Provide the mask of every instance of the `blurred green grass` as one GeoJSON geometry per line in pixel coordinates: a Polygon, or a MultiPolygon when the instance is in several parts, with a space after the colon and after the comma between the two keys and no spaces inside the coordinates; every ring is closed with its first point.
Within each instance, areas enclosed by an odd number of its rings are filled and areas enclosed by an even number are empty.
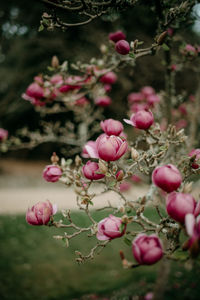
{"type": "MultiPolygon", "coordinates": [[[[0,299],[19,300],[30,300],[34,299],[49,300],[79,299],[85,295],[98,295],[100,298],[104,296],[108,299],[132,299],[128,297],[135,295],[145,295],[147,291],[152,291],[154,283],[156,279],[156,274],[159,267],[159,263],[153,266],[142,266],[136,269],[126,270],[122,269],[119,254],[119,250],[123,250],[129,260],[132,260],[131,248],[124,243],[122,239],[113,240],[95,259],[82,265],[78,265],[75,261],[74,250],[80,250],[83,254],[87,254],[96,241],[95,237],[91,238],[85,236],[80,236],[71,241],[69,248],[66,248],[63,242],[52,238],[53,235],[62,233],[60,229],[45,227],[46,226],[36,227],[26,224],[25,216],[6,216],[2,215],[0,218],[0,299]]],[[[200,271],[199,264],[196,264],[193,269],[186,268],[182,263],[173,262],[165,296],[165,299],[199,299],[200,285],[199,287],[200,271]]],[[[77,212],[72,213],[74,222],[85,225],[87,225],[87,220],[84,214],[77,212]]],[[[98,221],[108,215],[104,212],[96,212],[95,217],[98,221]]]]}

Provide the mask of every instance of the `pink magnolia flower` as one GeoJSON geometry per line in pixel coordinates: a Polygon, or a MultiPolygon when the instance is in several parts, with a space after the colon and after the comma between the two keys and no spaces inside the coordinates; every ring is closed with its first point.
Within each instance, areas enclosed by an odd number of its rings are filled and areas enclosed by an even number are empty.
{"type": "Polygon", "coordinates": [[[97,162],[88,161],[83,167],[82,169],[84,176],[88,179],[93,180],[97,180],[102,178],[106,175],[102,174],[99,174],[100,170],[99,171],[99,166],[97,162]]]}
{"type": "Polygon", "coordinates": [[[141,110],[134,114],[132,114],[130,120],[124,119],[124,121],[128,124],[133,126],[139,129],[141,129],[145,130],[149,129],[152,124],[153,124],[154,120],[154,119],[153,115],[151,111],[141,110]]]}
{"type": "Polygon", "coordinates": [[[128,101],[130,104],[135,102],[139,102],[143,101],[145,97],[144,96],[142,93],[133,93],[135,92],[131,93],[128,95],[128,101]]]}
{"type": "Polygon", "coordinates": [[[111,71],[107,73],[100,78],[100,80],[102,83],[109,84],[114,84],[116,82],[117,78],[116,74],[113,72],[111,71]]]}
{"type": "Polygon", "coordinates": [[[180,119],[179,121],[175,123],[176,129],[177,130],[179,130],[183,128],[186,128],[188,124],[187,120],[184,119],[180,119]]]}
{"type": "Polygon", "coordinates": [[[149,236],[145,234],[139,234],[133,241],[132,245],[132,249],[133,255],[136,260],[139,264],[147,265],[151,265],[155,263],[161,259],[163,255],[163,250],[161,242],[157,235],[153,234],[149,236]]]}
{"type": "Polygon", "coordinates": [[[6,140],[8,137],[8,131],[2,128],[0,128],[0,141],[6,140]]]}
{"type": "Polygon", "coordinates": [[[181,104],[178,108],[178,109],[181,113],[183,115],[187,115],[187,109],[185,104],[181,104]]]}
{"type": "Polygon", "coordinates": [[[123,236],[125,232],[126,228],[126,224],[123,224],[121,218],[113,216],[114,215],[108,215],[110,216],[102,220],[98,223],[98,230],[97,235],[96,235],[98,240],[109,240],[123,236]],[[123,226],[123,228],[121,231],[121,227],[123,226]]]}
{"type": "Polygon", "coordinates": [[[181,175],[179,171],[174,165],[170,164],[162,166],[160,166],[154,169],[153,173],[152,174],[152,180],[155,185],[159,187],[163,190],[168,193],[170,193],[174,191],[181,185],[182,179],[181,175]]]}
{"type": "Polygon", "coordinates": [[[169,194],[166,201],[166,205],[167,213],[175,220],[181,223],[184,223],[185,215],[191,213],[195,215],[195,216],[199,214],[200,212],[200,205],[197,205],[196,201],[195,200],[192,196],[191,194],[181,193],[175,192],[173,192],[169,194]]]}
{"type": "Polygon", "coordinates": [[[99,158],[98,152],[97,150],[96,141],[91,141],[91,140],[87,142],[83,148],[82,155],[81,153],[82,157],[87,158],[99,158]]]}
{"type": "Polygon", "coordinates": [[[81,107],[86,105],[86,103],[87,105],[89,101],[88,100],[86,97],[82,97],[82,98],[76,100],[75,103],[76,106],[81,106],[81,107]]]}
{"type": "Polygon", "coordinates": [[[112,90],[112,86],[109,84],[104,84],[104,88],[105,92],[110,92],[112,90]]]}
{"type": "Polygon", "coordinates": [[[177,70],[178,68],[179,67],[175,64],[173,64],[169,67],[171,68],[171,72],[172,70],[173,72],[177,70]]]}
{"type": "Polygon", "coordinates": [[[44,202],[39,202],[32,207],[31,209],[29,208],[26,214],[26,222],[32,225],[47,225],[50,220],[50,217],[56,213],[57,209],[56,205],[52,205],[50,201],[48,200],[44,202]]]}
{"type": "Polygon", "coordinates": [[[55,165],[47,165],[44,170],[43,173],[43,177],[46,181],[51,182],[57,182],[61,176],[62,175],[62,171],[60,167],[55,165]]]}
{"type": "Polygon", "coordinates": [[[118,40],[120,41],[116,42],[115,46],[115,50],[120,54],[123,55],[127,55],[130,51],[130,47],[129,43],[125,40],[118,40]]]}
{"type": "Polygon", "coordinates": [[[106,107],[110,105],[112,101],[110,97],[108,96],[100,96],[99,98],[98,96],[95,100],[95,104],[99,106],[106,107]]]}
{"type": "Polygon", "coordinates": [[[139,183],[143,180],[137,175],[132,175],[130,179],[134,182],[137,183],[139,183]]]}
{"type": "Polygon", "coordinates": [[[174,32],[174,29],[169,27],[168,29],[167,27],[167,32],[170,37],[173,36],[174,32]]]}
{"type": "Polygon", "coordinates": [[[184,47],[184,51],[187,52],[189,53],[187,54],[193,55],[197,55],[197,51],[195,47],[190,44],[188,44],[184,47]]]}
{"type": "Polygon", "coordinates": [[[151,96],[149,95],[155,94],[155,90],[150,86],[145,86],[141,89],[141,93],[146,97],[151,96]]]}
{"type": "Polygon", "coordinates": [[[191,166],[192,166],[193,169],[198,169],[199,167],[199,163],[198,165],[196,161],[200,159],[200,149],[195,149],[191,150],[191,151],[188,155],[191,157],[195,156],[193,157],[195,157],[194,161],[191,166]]]}
{"type": "Polygon", "coordinates": [[[44,82],[42,77],[40,74],[39,76],[35,76],[34,79],[34,81],[40,85],[43,85],[44,82]]]}
{"type": "Polygon", "coordinates": [[[132,187],[131,183],[130,183],[126,181],[122,182],[119,186],[120,192],[123,192],[121,193],[126,192],[131,189],[131,185],[132,187]]]}
{"type": "Polygon", "coordinates": [[[50,80],[50,84],[51,83],[55,85],[62,85],[63,83],[63,78],[60,74],[56,74],[52,76],[50,80]]]}
{"type": "Polygon", "coordinates": [[[153,292],[149,292],[144,296],[144,300],[153,300],[154,295],[153,292]]]}
{"type": "Polygon", "coordinates": [[[38,83],[34,82],[31,84],[30,84],[26,90],[26,95],[28,95],[30,97],[35,98],[39,98],[39,99],[44,97],[44,90],[38,83]]]}
{"type": "Polygon", "coordinates": [[[135,113],[142,110],[148,110],[149,108],[149,104],[147,103],[133,103],[130,108],[131,111],[135,113]]]}
{"type": "Polygon", "coordinates": [[[127,149],[128,149],[128,145],[127,141],[121,139],[120,137],[112,135],[110,136],[106,136],[108,135],[104,134],[100,136],[96,139],[97,150],[100,158],[106,161],[113,161],[117,160],[126,153],[127,149]]]}
{"type": "Polygon", "coordinates": [[[117,42],[120,40],[125,40],[126,38],[125,34],[121,31],[116,31],[118,32],[110,33],[109,36],[109,40],[111,40],[116,43],[117,42]]]}
{"type": "Polygon", "coordinates": [[[147,101],[150,106],[154,106],[154,104],[156,104],[160,102],[160,97],[158,95],[154,94],[147,96],[147,101]]]}
{"type": "Polygon", "coordinates": [[[188,241],[187,242],[187,248],[191,248],[195,243],[200,241],[200,217],[199,215],[196,219],[194,215],[190,213],[185,216],[185,223],[186,231],[189,237],[190,237],[188,241]]]}
{"type": "Polygon", "coordinates": [[[120,135],[124,128],[123,127],[122,123],[120,121],[112,119],[108,119],[104,121],[101,121],[100,125],[102,129],[106,134],[110,136],[111,135],[116,135],[116,136],[120,135]]]}

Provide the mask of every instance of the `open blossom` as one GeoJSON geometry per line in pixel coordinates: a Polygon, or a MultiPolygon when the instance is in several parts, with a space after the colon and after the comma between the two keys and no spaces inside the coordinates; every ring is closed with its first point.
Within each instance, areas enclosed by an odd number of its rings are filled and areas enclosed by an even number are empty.
{"type": "Polygon", "coordinates": [[[95,104],[99,106],[106,107],[110,105],[112,101],[110,97],[108,96],[100,96],[99,98],[98,96],[95,100],[95,104]]]}
{"type": "Polygon", "coordinates": [[[44,97],[44,90],[38,83],[34,82],[31,84],[30,84],[26,90],[26,95],[30,96],[28,97],[38,98],[39,98],[39,99],[44,97]]]}
{"type": "Polygon", "coordinates": [[[195,215],[196,217],[200,212],[200,206],[198,201],[198,206],[195,200],[192,196],[191,194],[183,193],[173,192],[169,194],[166,201],[166,208],[169,215],[175,220],[181,223],[184,223],[185,217],[187,214],[191,213],[195,215]]]}
{"type": "Polygon", "coordinates": [[[31,209],[29,208],[26,214],[26,222],[32,225],[47,225],[50,220],[50,217],[56,213],[57,209],[56,205],[52,205],[50,201],[48,200],[44,202],[39,202],[32,207],[31,209]]]}
{"type": "Polygon", "coordinates": [[[8,137],[8,131],[2,128],[0,128],[0,141],[6,140],[8,137]]]}
{"type": "Polygon", "coordinates": [[[195,158],[194,161],[191,166],[192,166],[193,169],[197,169],[199,168],[199,164],[196,162],[199,158],[200,160],[200,149],[193,149],[189,154],[190,158],[191,157],[195,156],[193,157],[195,158]]]}
{"type": "Polygon", "coordinates": [[[181,185],[182,179],[181,175],[179,171],[174,165],[170,164],[167,165],[161,166],[160,166],[154,169],[153,173],[152,174],[152,180],[155,185],[159,187],[166,192],[170,193],[176,190],[181,185]]]}
{"type": "Polygon", "coordinates": [[[188,249],[192,249],[193,246],[198,246],[196,248],[198,247],[198,249],[194,249],[198,251],[199,253],[200,243],[199,245],[200,239],[200,217],[199,215],[196,219],[194,215],[190,213],[185,216],[185,223],[186,231],[189,237],[190,237],[185,246],[187,247],[184,247],[188,249]]]}
{"type": "Polygon", "coordinates": [[[156,104],[160,102],[160,97],[159,96],[155,94],[150,94],[152,95],[148,95],[147,98],[147,102],[150,106],[154,106],[156,104]]]}
{"type": "Polygon", "coordinates": [[[98,154],[100,158],[106,161],[113,161],[117,160],[126,153],[128,146],[128,144],[126,140],[122,140],[120,137],[112,135],[110,136],[109,136],[105,134],[101,134],[96,141],[98,154]]]}
{"type": "Polygon", "coordinates": [[[56,74],[52,76],[50,80],[50,83],[55,85],[59,85],[63,84],[63,78],[60,74],[56,74]]]}
{"type": "Polygon", "coordinates": [[[116,42],[115,46],[115,50],[120,54],[123,55],[127,55],[130,51],[130,47],[129,43],[125,40],[118,40],[120,41],[116,42]]]}
{"type": "Polygon", "coordinates": [[[141,89],[141,93],[145,96],[143,97],[147,97],[151,95],[155,94],[155,90],[150,86],[145,86],[141,89]]]}
{"type": "Polygon", "coordinates": [[[125,34],[121,31],[116,31],[118,32],[110,33],[109,36],[109,40],[111,40],[116,43],[117,42],[120,40],[125,40],[126,38],[125,34]]]}
{"type": "Polygon", "coordinates": [[[60,167],[55,165],[47,165],[44,170],[43,173],[43,177],[46,181],[51,182],[57,182],[61,176],[62,175],[62,171],[60,167]]]}
{"type": "Polygon", "coordinates": [[[130,182],[126,181],[122,182],[119,186],[120,192],[123,192],[121,193],[126,192],[130,190],[132,186],[130,182]]]}
{"type": "Polygon", "coordinates": [[[83,171],[84,176],[88,179],[93,180],[97,180],[102,178],[106,175],[103,174],[99,174],[100,172],[99,166],[97,162],[88,161],[83,167],[82,169],[83,171]]]}
{"type": "Polygon", "coordinates": [[[107,73],[100,78],[100,80],[102,83],[109,84],[114,84],[116,82],[117,78],[116,74],[113,72],[111,71],[107,73]]]}
{"type": "Polygon", "coordinates": [[[131,112],[134,112],[135,113],[142,110],[148,110],[149,108],[149,104],[147,103],[133,103],[130,108],[131,112]]]}
{"type": "Polygon", "coordinates": [[[110,216],[102,220],[98,223],[98,230],[97,235],[96,235],[98,240],[109,240],[123,236],[125,232],[126,228],[126,224],[123,224],[121,218],[113,216],[114,215],[108,215],[110,216]],[[122,230],[121,231],[121,226],[123,226],[122,230]]]}
{"type": "Polygon", "coordinates": [[[104,121],[101,121],[100,125],[103,131],[108,135],[116,135],[116,136],[120,135],[124,128],[123,127],[122,123],[120,121],[112,119],[108,119],[104,121]]]}
{"type": "Polygon", "coordinates": [[[145,130],[149,129],[152,124],[153,124],[154,120],[154,119],[153,115],[151,111],[143,110],[141,110],[134,114],[132,114],[130,120],[124,119],[125,122],[130,125],[134,126],[136,128],[145,130]]]}
{"type": "Polygon", "coordinates": [[[144,96],[143,94],[139,92],[140,93],[137,93],[133,92],[129,94],[128,97],[128,102],[131,104],[136,102],[140,102],[144,100],[144,96]]]}
{"type": "Polygon", "coordinates": [[[132,249],[133,255],[136,260],[139,264],[148,265],[154,264],[155,263],[161,259],[163,255],[163,251],[161,242],[157,235],[153,234],[149,236],[145,234],[139,234],[133,241],[132,245],[132,249]]]}
{"type": "Polygon", "coordinates": [[[87,142],[83,148],[82,155],[81,153],[82,157],[87,158],[99,158],[99,157],[97,149],[96,141],[91,141],[91,140],[87,142]]]}

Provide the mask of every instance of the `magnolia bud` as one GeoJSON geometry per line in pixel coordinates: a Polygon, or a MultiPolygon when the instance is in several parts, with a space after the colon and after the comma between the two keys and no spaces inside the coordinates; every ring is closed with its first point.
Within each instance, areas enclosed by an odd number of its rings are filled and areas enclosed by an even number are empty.
{"type": "Polygon", "coordinates": [[[131,148],[131,157],[133,160],[137,160],[139,156],[139,154],[137,150],[133,148],[131,148]]]}
{"type": "Polygon", "coordinates": [[[123,170],[119,170],[116,175],[117,182],[118,181],[122,181],[124,177],[124,173],[123,170]]]}
{"type": "Polygon", "coordinates": [[[99,164],[98,162],[100,172],[104,174],[106,174],[108,170],[107,166],[105,162],[101,160],[99,160],[99,164]]]}
{"type": "Polygon", "coordinates": [[[77,167],[81,165],[82,161],[79,155],[76,155],[75,160],[75,164],[77,167]]]}
{"type": "Polygon", "coordinates": [[[58,160],[59,162],[59,158],[56,154],[56,151],[55,153],[54,151],[51,157],[51,160],[52,164],[57,164],[58,160]]]}
{"type": "Polygon", "coordinates": [[[59,66],[59,61],[57,57],[58,56],[53,56],[51,62],[51,66],[54,68],[58,68],[59,66]]]}
{"type": "Polygon", "coordinates": [[[100,49],[103,54],[107,52],[108,51],[108,47],[106,45],[102,44],[100,47],[100,49]]]}

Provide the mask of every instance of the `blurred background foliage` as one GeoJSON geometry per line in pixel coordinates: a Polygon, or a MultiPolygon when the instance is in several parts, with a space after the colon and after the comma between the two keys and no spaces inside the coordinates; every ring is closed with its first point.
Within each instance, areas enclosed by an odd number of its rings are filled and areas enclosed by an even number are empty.
{"type": "MultiPolygon", "coordinates": [[[[155,36],[156,26],[156,13],[149,8],[152,1],[143,1],[144,5],[139,5],[133,8],[115,15],[102,17],[92,22],[87,25],[71,28],[64,32],[60,30],[56,30],[52,32],[45,30],[38,32],[41,16],[43,12],[48,11],[44,4],[39,1],[19,1],[9,0],[0,2],[0,21],[1,25],[0,30],[0,90],[0,126],[9,130],[10,134],[14,134],[17,129],[26,125],[32,130],[37,129],[40,117],[32,105],[21,98],[22,94],[35,75],[46,71],[53,55],[57,55],[60,61],[68,60],[71,62],[79,60],[83,62],[88,62],[92,56],[100,57],[100,53],[99,48],[102,43],[108,43],[108,33],[116,30],[121,29],[126,33],[129,41],[137,39],[144,41],[144,47],[148,47],[155,36]]],[[[111,117],[121,119],[125,116],[127,109],[127,102],[126,98],[129,92],[134,91],[138,91],[143,85],[152,85],[158,91],[164,88],[164,75],[162,61],[162,52],[160,54],[154,57],[145,57],[137,61],[135,68],[129,68],[128,70],[119,72],[119,80],[112,90],[111,95],[113,102],[111,106],[105,112],[106,117],[111,117]]],[[[183,74],[178,73],[177,79],[178,89],[187,88],[190,93],[194,93],[196,84],[195,77],[192,72],[186,77],[183,71],[183,74]]],[[[190,26],[182,29],[187,41],[191,43],[194,41],[198,43],[196,35],[192,31],[190,26]]],[[[31,151],[32,155],[45,155],[46,151],[45,145],[39,147],[39,152],[36,150],[31,151]]]]}

